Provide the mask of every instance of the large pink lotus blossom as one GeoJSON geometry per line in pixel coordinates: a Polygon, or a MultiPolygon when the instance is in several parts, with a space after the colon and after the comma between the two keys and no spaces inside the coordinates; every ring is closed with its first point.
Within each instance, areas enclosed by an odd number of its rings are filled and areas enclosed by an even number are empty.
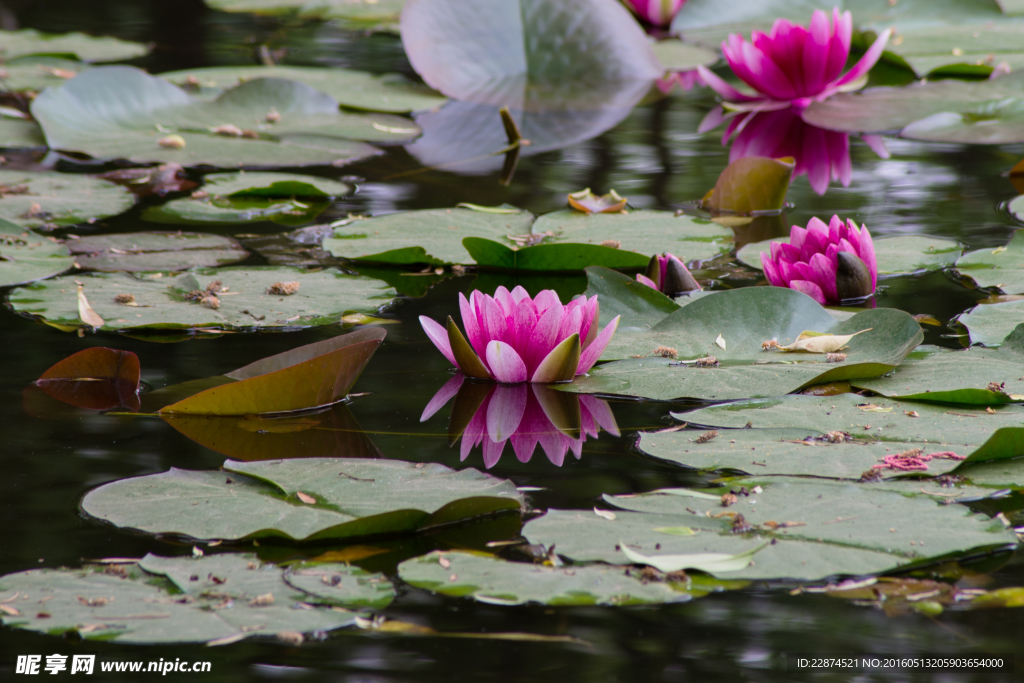
{"type": "Polygon", "coordinates": [[[461,315],[467,332],[464,337],[450,316],[446,328],[423,315],[419,318],[425,332],[438,349],[467,376],[482,379],[493,379],[503,383],[567,381],[590,370],[607,346],[618,325],[619,317],[614,318],[599,334],[599,306],[597,297],[580,297],[563,306],[554,290],[543,290],[532,300],[525,289],[518,286],[510,292],[503,286],[498,288],[493,297],[474,291],[468,300],[461,292],[459,296],[461,315]]]}
{"type": "Polygon", "coordinates": [[[772,242],[770,256],[762,252],[760,256],[765,275],[771,285],[795,289],[812,297],[821,304],[838,304],[844,300],[867,297],[874,293],[877,283],[877,264],[872,239],[866,226],[857,227],[851,219],[844,223],[838,216],[833,216],[828,225],[816,217],[811,218],[806,229],[796,226],[792,226],[789,244],[772,242]]]}
{"type": "Polygon", "coordinates": [[[754,30],[749,43],[737,34],[731,34],[722,44],[724,56],[737,77],[758,92],[758,96],[746,95],[727,83],[705,67],[697,67],[704,81],[734,107],[749,111],[785,108],[792,105],[802,109],[814,101],[821,101],[838,92],[857,89],[883,52],[892,30],[885,30],[850,71],[841,74],[849,55],[853,26],[851,12],[841,13],[834,8],[831,26],[826,12],[820,10],[814,11],[809,28],[783,19],[776,20],[769,34],[754,30]]]}
{"type": "Polygon", "coordinates": [[[643,21],[654,26],[664,27],[669,25],[687,0],[624,0],[625,4],[643,21]]]}
{"type": "Polygon", "coordinates": [[[466,381],[461,373],[448,381],[429,402],[420,419],[425,422],[453,398],[457,396],[449,422],[449,437],[452,443],[461,436],[460,459],[464,461],[475,446],[482,445],[484,466],[491,469],[498,461],[510,440],[517,459],[524,463],[530,460],[538,444],[552,463],[560,467],[570,449],[578,460],[581,456],[582,447],[588,436],[597,439],[599,427],[616,436],[620,435],[614,416],[608,403],[593,396],[569,394],[540,385],[483,385],[466,381]]]}
{"type": "Polygon", "coordinates": [[[655,255],[649,263],[645,273],[636,275],[637,281],[672,297],[684,292],[695,291],[701,291],[701,287],[681,260],[669,253],[655,255]]]}
{"type": "MultiPolygon", "coordinates": [[[[821,196],[826,192],[831,180],[839,180],[845,188],[850,185],[852,173],[849,139],[847,134],[820,128],[805,122],[793,107],[783,109],[759,112],[742,112],[731,119],[723,137],[723,145],[727,143],[729,137],[736,133],[729,155],[730,162],[743,157],[755,156],[775,158],[793,157],[795,161],[794,176],[806,175],[813,190],[821,196]]],[[[889,153],[879,135],[862,135],[863,140],[880,158],[889,158],[889,153]]]]}

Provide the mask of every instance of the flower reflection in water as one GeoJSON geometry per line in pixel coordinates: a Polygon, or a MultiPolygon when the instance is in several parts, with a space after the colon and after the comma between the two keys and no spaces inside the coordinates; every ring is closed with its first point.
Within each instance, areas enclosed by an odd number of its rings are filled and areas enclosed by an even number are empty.
{"type": "Polygon", "coordinates": [[[460,372],[445,384],[434,396],[423,411],[421,422],[426,421],[454,397],[448,428],[449,441],[452,446],[461,437],[460,460],[465,460],[473,448],[482,444],[484,466],[489,469],[497,463],[509,441],[518,460],[524,463],[530,460],[538,444],[554,465],[561,466],[570,449],[578,460],[581,456],[583,444],[589,436],[596,439],[601,428],[615,436],[620,435],[613,413],[608,403],[595,397],[558,391],[542,385],[527,383],[508,385],[468,381],[460,372]]]}
{"type": "MultiPolygon", "coordinates": [[[[795,159],[794,176],[806,175],[813,190],[821,196],[826,192],[831,180],[838,180],[845,187],[849,186],[852,174],[849,139],[847,134],[816,127],[803,121],[797,110],[792,107],[780,110],[738,114],[731,118],[723,136],[723,146],[735,132],[729,158],[731,162],[743,157],[758,156],[777,158],[790,156],[795,159]]],[[[862,135],[864,142],[881,158],[889,158],[889,153],[879,135],[862,135]]]]}

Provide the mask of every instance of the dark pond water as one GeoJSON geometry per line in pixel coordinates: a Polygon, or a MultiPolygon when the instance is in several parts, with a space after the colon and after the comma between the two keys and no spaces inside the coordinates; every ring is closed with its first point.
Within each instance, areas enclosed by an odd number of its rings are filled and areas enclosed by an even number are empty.
{"type": "MultiPolygon", "coordinates": [[[[650,608],[561,608],[489,606],[406,588],[384,614],[446,631],[509,632],[578,636],[586,645],[364,635],[341,631],[298,648],[272,642],[247,642],[226,647],[136,647],[72,642],[8,629],[0,633],[0,672],[11,677],[16,654],[100,653],[103,658],[212,660],[207,680],[361,681],[540,680],[576,681],[853,680],[847,673],[786,673],[781,655],[794,652],[908,654],[1016,651],[1024,628],[1024,610],[1001,610],[894,617],[819,595],[790,596],[791,586],[756,585],[676,605],[650,608]]],[[[159,420],[67,411],[43,416],[25,412],[21,392],[58,359],[92,345],[112,345],[138,353],[146,383],[151,389],[229,371],[256,359],[339,333],[337,328],[280,334],[234,335],[167,345],[101,334],[78,339],[2,310],[0,319],[0,575],[35,567],[78,566],[84,558],[188,554],[192,548],[114,529],[82,518],[77,507],[85,492],[107,481],[169,469],[217,469],[225,457],[190,440],[159,420]]],[[[459,202],[492,205],[506,202],[539,214],[563,207],[566,193],[587,187],[602,191],[614,188],[638,208],[676,209],[705,194],[729,159],[717,135],[694,132],[713,101],[705,90],[680,93],[639,107],[612,130],[564,149],[523,157],[510,186],[502,186],[497,171],[466,175],[450,171],[420,171],[419,161],[400,147],[368,164],[305,171],[333,178],[357,177],[359,192],[330,208],[321,221],[356,212],[376,213],[451,206],[459,202]]],[[[853,180],[818,197],[802,177],[789,192],[791,224],[838,213],[867,224],[876,236],[914,233],[956,238],[971,248],[1004,244],[1016,226],[999,205],[1016,194],[1004,172],[1022,156],[1020,147],[967,147],[888,141],[892,159],[881,160],[860,141],[852,142],[853,180]]],[[[255,45],[288,46],[287,63],[412,73],[396,37],[350,34],[319,24],[296,25],[207,11],[201,2],[57,2],[25,0],[0,4],[0,20],[49,31],[82,30],[156,43],[155,53],[137,63],[152,71],[253,62],[255,45]]],[[[420,314],[439,319],[457,312],[456,293],[516,284],[513,278],[467,276],[436,284],[423,298],[402,300],[389,314],[388,337],[357,384],[351,415],[386,458],[484,468],[478,448],[463,463],[446,439],[447,408],[423,424],[418,420],[426,403],[448,378],[447,362],[435,352],[415,320],[420,314]]],[[[707,481],[686,471],[642,456],[632,448],[636,430],[667,424],[670,404],[622,402],[612,404],[623,436],[587,440],[581,457],[556,468],[539,451],[525,464],[507,454],[488,472],[533,488],[532,506],[590,509],[603,493],[637,492],[707,481]]],[[[928,328],[926,342],[951,346],[960,342],[947,322],[985,296],[939,275],[885,281],[877,304],[935,316],[945,326],[928,328]]],[[[379,568],[433,548],[476,547],[516,535],[517,527],[497,522],[436,536],[398,542],[379,568]]],[[[997,681],[1022,676],[1019,668],[1012,674],[901,672],[861,676],[858,681],[997,681]]],[[[7,167],[93,172],[92,165],[14,155],[7,167]]],[[[92,226],[92,233],[146,230],[136,210],[92,226]]],[[[1013,557],[983,584],[993,586],[1024,584],[1024,567],[1013,557]]],[[[554,286],[567,295],[584,291],[582,277],[523,281],[530,290],[554,286]]],[[[276,234],[282,228],[270,223],[244,227],[249,234],[276,234]]],[[[275,558],[285,551],[271,547],[260,551],[275,558]]]]}

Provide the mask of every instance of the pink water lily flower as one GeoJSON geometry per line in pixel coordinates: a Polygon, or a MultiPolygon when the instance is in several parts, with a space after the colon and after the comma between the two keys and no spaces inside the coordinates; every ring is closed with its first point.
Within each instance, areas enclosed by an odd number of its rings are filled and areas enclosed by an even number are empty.
{"type": "Polygon", "coordinates": [[[588,437],[597,438],[601,428],[615,436],[620,435],[613,413],[607,402],[592,396],[569,394],[536,384],[500,385],[467,382],[460,372],[448,381],[435,395],[425,408],[420,421],[426,421],[457,395],[449,421],[449,437],[452,443],[461,436],[460,459],[464,461],[476,446],[482,446],[484,466],[489,469],[497,463],[510,440],[518,461],[528,462],[539,444],[552,465],[561,466],[570,449],[578,460],[581,456],[583,445],[588,437]]]}
{"type": "Polygon", "coordinates": [[[789,244],[771,242],[770,255],[761,252],[760,256],[765,275],[771,285],[795,289],[812,297],[821,304],[837,304],[845,300],[868,297],[876,290],[878,269],[872,239],[866,226],[859,227],[851,220],[844,222],[834,215],[828,225],[816,217],[811,218],[806,229],[796,226],[792,226],[789,244]]]}
{"type": "Polygon", "coordinates": [[[672,297],[684,292],[695,291],[701,291],[701,287],[681,260],[669,253],[656,255],[651,259],[644,274],[637,274],[636,279],[641,283],[672,297]]]}
{"type": "Polygon", "coordinates": [[[754,30],[749,42],[737,34],[731,34],[722,44],[724,56],[735,75],[761,95],[757,96],[745,95],[704,67],[697,67],[705,82],[733,106],[746,110],[762,110],[783,108],[792,105],[802,108],[814,101],[821,101],[838,92],[859,88],[862,80],[879,59],[891,34],[891,29],[885,30],[849,72],[841,74],[849,55],[853,26],[851,12],[841,13],[835,7],[831,24],[825,11],[815,10],[808,28],[784,19],[777,20],[768,34],[754,30]]]}
{"type": "Polygon", "coordinates": [[[624,0],[626,5],[643,21],[652,25],[661,27],[668,26],[687,0],[624,0]]]}
{"type": "Polygon", "coordinates": [[[580,297],[563,306],[556,292],[544,289],[532,300],[524,288],[518,286],[510,292],[503,286],[497,289],[493,298],[474,290],[468,300],[460,293],[460,309],[466,332],[465,337],[450,316],[445,327],[424,316],[420,316],[421,325],[434,345],[467,376],[482,379],[492,379],[502,383],[537,382],[543,383],[567,381],[590,370],[603,352],[617,328],[620,317],[615,318],[599,332],[599,306],[597,297],[580,297]]]}

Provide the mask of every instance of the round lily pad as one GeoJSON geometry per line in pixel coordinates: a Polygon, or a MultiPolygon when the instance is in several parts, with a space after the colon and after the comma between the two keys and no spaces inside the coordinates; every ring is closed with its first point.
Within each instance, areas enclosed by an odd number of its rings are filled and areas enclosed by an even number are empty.
{"type": "Polygon", "coordinates": [[[91,325],[105,331],[166,332],[171,330],[281,328],[295,328],[337,323],[345,313],[372,314],[391,303],[396,293],[379,280],[345,274],[333,269],[311,272],[296,268],[256,266],[201,270],[176,276],[162,273],[104,273],[56,279],[13,290],[8,297],[15,312],[39,317],[49,323],[73,329],[84,325],[75,280],[82,283],[82,295],[103,321],[103,325],[91,325]],[[219,280],[221,288],[211,300],[208,288],[219,280]]]}
{"type": "Polygon", "coordinates": [[[33,228],[50,228],[79,224],[121,213],[135,204],[135,197],[128,189],[107,181],[80,174],[0,170],[0,217],[24,227],[33,228]]]}
{"type": "Polygon", "coordinates": [[[971,344],[981,344],[991,347],[1000,345],[1007,336],[1019,325],[1024,322],[1024,302],[1018,296],[1018,300],[989,304],[979,304],[960,316],[958,322],[969,330],[971,344]]]}
{"type": "Polygon", "coordinates": [[[493,556],[463,552],[434,553],[400,563],[398,571],[402,580],[415,587],[454,597],[468,597],[487,604],[510,605],[533,603],[552,605],[631,605],[685,601],[696,595],[702,595],[714,590],[714,581],[683,579],[679,581],[642,581],[623,568],[601,565],[554,567],[506,561],[493,556]]]}
{"type": "Polygon", "coordinates": [[[54,276],[73,267],[75,262],[67,246],[53,241],[44,236],[34,233],[6,220],[0,219],[0,286],[7,286],[25,283],[54,276]]]}
{"type": "Polygon", "coordinates": [[[720,60],[717,52],[695,45],[687,43],[675,38],[656,41],[653,46],[655,54],[666,71],[685,71],[694,69],[701,65],[709,66],[720,60]]]}
{"type": "Polygon", "coordinates": [[[215,67],[163,73],[159,76],[184,88],[196,80],[201,94],[218,94],[242,81],[268,77],[289,79],[303,83],[335,99],[343,106],[363,110],[396,113],[405,113],[439,107],[447,101],[445,97],[423,86],[412,83],[399,74],[378,75],[344,68],[284,67],[252,67],[215,67]]]}
{"type": "Polygon", "coordinates": [[[339,182],[312,176],[279,173],[252,172],[213,174],[205,176],[202,192],[189,198],[179,199],[147,209],[142,216],[144,220],[161,223],[199,225],[207,223],[240,223],[269,220],[286,224],[310,221],[329,205],[330,199],[352,193],[351,186],[339,182]]]}
{"type": "Polygon", "coordinates": [[[35,121],[18,118],[10,118],[0,114],[0,148],[29,148],[46,147],[46,142],[41,129],[35,121]]]}
{"type": "Polygon", "coordinates": [[[89,236],[69,241],[69,246],[77,264],[82,269],[109,272],[175,271],[196,267],[208,267],[225,265],[246,259],[249,255],[234,239],[223,236],[199,233],[169,232],[147,232],[89,236]]]}
{"type": "Polygon", "coordinates": [[[227,461],[220,471],[201,472],[172,469],[167,472],[108,483],[88,493],[82,502],[84,512],[119,526],[160,534],[175,533],[195,538],[235,540],[271,536],[295,540],[335,539],[409,532],[501,511],[518,510],[523,500],[513,483],[469,469],[454,471],[439,464],[417,465],[408,462],[346,458],[306,458],[294,460],[269,460],[250,463],[227,461]]]}
{"type": "Polygon", "coordinates": [[[753,562],[744,568],[716,573],[720,578],[813,580],[840,574],[860,575],[888,571],[935,557],[977,549],[1003,548],[1016,542],[1013,531],[981,514],[972,514],[957,505],[941,505],[926,494],[910,495],[854,483],[785,477],[731,480],[730,488],[762,489],[723,509],[719,496],[694,497],[692,491],[672,489],[631,496],[605,496],[605,500],[620,509],[612,520],[589,511],[549,510],[545,516],[527,523],[522,533],[531,542],[555,547],[558,554],[576,561],[600,561],[623,565],[630,562],[620,547],[625,542],[631,551],[655,558],[677,554],[754,552],[753,562]],[[743,516],[737,533],[735,513],[743,516]]]}
{"type": "Polygon", "coordinates": [[[150,51],[148,46],[111,37],[96,37],[77,32],[62,34],[54,34],[42,33],[33,29],[24,29],[15,31],[0,31],[0,55],[5,61],[27,55],[43,55],[70,56],[76,60],[88,62],[105,62],[127,60],[146,55],[150,51]]]}
{"type": "Polygon", "coordinates": [[[969,277],[976,282],[979,287],[995,287],[1007,294],[1024,294],[1024,229],[1015,231],[1008,244],[1002,247],[981,249],[967,253],[957,260],[955,266],[960,273],[969,277]]]}
{"type": "MultiPolygon", "coordinates": [[[[337,565],[321,568],[341,577],[331,598],[321,597],[325,590],[309,591],[290,582],[282,568],[262,563],[253,555],[216,555],[204,557],[160,557],[149,554],[140,561],[110,562],[73,569],[36,569],[0,577],[0,598],[8,608],[0,617],[6,625],[56,635],[75,632],[83,638],[128,643],[208,643],[288,632],[305,633],[335,629],[355,623],[352,613],[332,605],[365,606],[368,592],[359,582],[359,572],[337,565]],[[295,610],[295,603],[303,603],[307,607],[295,610]]],[[[392,591],[389,583],[379,576],[377,594],[392,591]]]]}
{"type": "Polygon", "coordinates": [[[401,143],[417,137],[421,130],[409,119],[387,114],[355,114],[339,112],[337,101],[300,82],[268,77],[242,83],[212,100],[195,98],[169,82],[129,67],[103,67],[91,69],[59,87],[47,90],[32,102],[32,113],[42,127],[51,148],[81,152],[97,158],[124,158],[138,162],[175,162],[185,166],[260,167],[342,164],[377,154],[378,150],[360,141],[401,143]]]}
{"type": "Polygon", "coordinates": [[[47,87],[58,86],[89,67],[88,63],[56,57],[36,56],[26,56],[8,61],[3,64],[2,71],[7,74],[4,78],[5,85],[12,91],[40,91],[47,87]]]}
{"type": "MultiPolygon", "coordinates": [[[[874,239],[874,243],[879,275],[907,274],[922,271],[938,270],[952,265],[962,253],[962,246],[954,240],[913,235],[902,235],[874,239]]],[[[762,269],[760,253],[770,254],[770,242],[789,243],[789,238],[777,238],[745,245],[737,253],[737,259],[745,265],[758,270],[762,269]]]]}

